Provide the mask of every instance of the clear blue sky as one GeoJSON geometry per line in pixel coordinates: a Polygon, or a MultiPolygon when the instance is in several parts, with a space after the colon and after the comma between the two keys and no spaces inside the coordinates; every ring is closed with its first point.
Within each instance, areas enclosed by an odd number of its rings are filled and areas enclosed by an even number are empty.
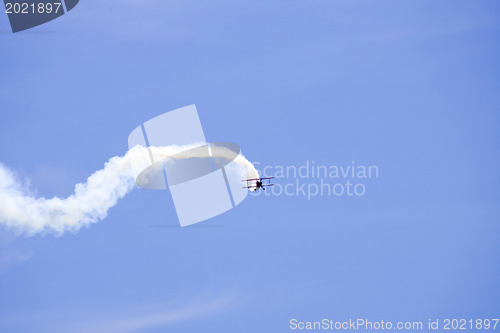
{"type": "MultiPolygon", "coordinates": [[[[144,121],[175,108],[196,103],[208,141],[230,141],[239,144],[248,158],[264,165],[302,166],[307,160],[324,165],[378,165],[380,178],[366,181],[366,194],[362,197],[249,196],[240,206],[197,227],[180,228],[169,192],[135,190],[110,210],[108,218],[76,234],[17,237],[5,230],[0,231],[0,332],[288,332],[290,318],[305,320],[364,318],[372,320],[413,320],[498,317],[500,305],[500,177],[500,42],[500,4],[495,1],[240,1],[82,0],[73,11],[50,23],[22,33],[11,34],[6,15],[0,14],[0,161],[29,179],[38,196],[68,196],[76,183],[82,182],[112,156],[125,154],[129,132],[144,121]]],[[[278,179],[283,185],[295,179],[278,179]]]]}

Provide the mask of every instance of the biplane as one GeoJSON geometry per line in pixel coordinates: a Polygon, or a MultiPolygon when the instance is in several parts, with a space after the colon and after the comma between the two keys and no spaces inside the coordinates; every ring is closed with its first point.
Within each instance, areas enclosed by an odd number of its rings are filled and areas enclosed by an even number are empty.
{"type": "Polygon", "coordinates": [[[250,185],[242,188],[248,188],[253,190],[251,191],[256,191],[260,188],[264,191],[266,187],[276,185],[270,183],[270,179],[276,178],[274,177],[261,177],[263,178],[259,178],[242,180],[243,182],[247,182],[247,184],[254,181],[256,182],[255,185],[250,185]]]}

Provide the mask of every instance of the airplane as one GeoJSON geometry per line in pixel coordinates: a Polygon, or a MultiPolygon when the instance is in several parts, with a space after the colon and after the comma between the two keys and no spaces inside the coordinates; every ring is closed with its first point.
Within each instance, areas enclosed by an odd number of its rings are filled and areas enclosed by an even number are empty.
{"type": "Polygon", "coordinates": [[[242,180],[243,182],[247,182],[247,185],[249,181],[256,181],[256,185],[253,185],[244,187],[242,188],[246,188],[253,189],[253,191],[257,191],[260,188],[262,188],[262,190],[265,190],[265,187],[269,186],[273,186],[276,184],[270,184],[270,179],[276,178],[274,177],[261,177],[263,178],[250,179],[242,180]],[[268,183],[267,184],[263,184],[263,180],[267,180],[268,183]]]}

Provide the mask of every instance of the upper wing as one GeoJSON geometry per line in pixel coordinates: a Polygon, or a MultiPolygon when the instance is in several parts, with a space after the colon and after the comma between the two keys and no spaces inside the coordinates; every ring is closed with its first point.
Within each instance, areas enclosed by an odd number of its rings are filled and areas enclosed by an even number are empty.
{"type": "Polygon", "coordinates": [[[258,181],[266,179],[272,179],[276,177],[264,177],[262,178],[251,179],[241,180],[244,181],[258,181]]]}

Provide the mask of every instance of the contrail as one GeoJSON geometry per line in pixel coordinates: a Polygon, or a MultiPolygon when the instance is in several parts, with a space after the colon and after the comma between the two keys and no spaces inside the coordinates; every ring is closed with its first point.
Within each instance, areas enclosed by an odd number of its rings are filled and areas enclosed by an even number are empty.
{"type": "MultiPolygon", "coordinates": [[[[151,164],[148,153],[153,152],[155,159],[162,158],[187,158],[198,157],[191,154],[182,155],[184,151],[200,145],[179,146],[153,147],[146,148],[138,146],[131,149],[123,156],[115,156],[108,160],[102,169],[95,172],[83,183],[76,184],[74,193],[66,198],[36,198],[29,194],[13,171],[0,163],[0,224],[17,233],[31,236],[38,233],[54,233],[61,236],[64,232],[76,232],[82,228],[102,220],[107,216],[107,211],[135,187],[135,179],[137,175],[151,164]]],[[[240,154],[233,161],[246,168],[247,177],[258,178],[259,174],[251,162],[246,159],[240,154]]],[[[222,158],[234,158],[234,154],[222,147],[212,147],[212,156],[222,158]]]]}

